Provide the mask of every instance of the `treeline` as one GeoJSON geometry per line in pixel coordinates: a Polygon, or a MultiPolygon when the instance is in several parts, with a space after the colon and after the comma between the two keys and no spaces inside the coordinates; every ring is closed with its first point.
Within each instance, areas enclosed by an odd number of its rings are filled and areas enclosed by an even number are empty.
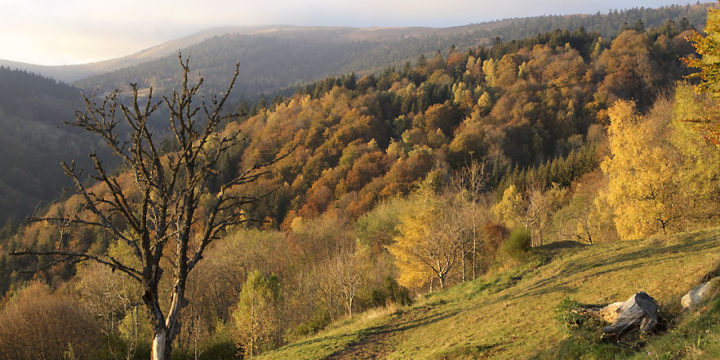
{"type": "MultiPolygon", "coordinates": [[[[712,209],[715,182],[699,181],[717,178],[710,167],[696,166],[699,160],[717,156],[702,141],[671,142],[679,138],[669,126],[690,135],[691,125],[673,118],[673,102],[663,96],[688,71],[678,58],[693,54],[682,27],[667,23],[663,31],[641,29],[624,31],[611,41],[588,31],[558,32],[535,37],[516,49],[500,43],[461,51],[454,48],[375,75],[335,77],[303,87],[294,96],[257,107],[249,114],[227,124],[221,135],[239,131],[247,137],[221,160],[212,188],[254,166],[280,158],[267,174],[252,184],[240,184],[225,191],[265,197],[260,202],[237,211],[257,225],[234,229],[209,249],[193,276],[177,345],[179,357],[231,358],[255,355],[323,328],[333,321],[373,307],[387,307],[387,312],[412,300],[412,295],[458,283],[533,258],[531,247],[568,239],[591,243],[705,225],[711,216],[673,205],[701,201],[712,209]],[[660,189],[688,189],[665,196],[653,185],[636,190],[616,185],[623,174],[634,174],[644,181],[630,180],[637,185],[668,184],[660,189]],[[681,178],[668,177],[661,150],[681,155],[681,178]],[[622,227],[629,209],[635,209],[630,221],[643,227],[622,227]]],[[[2,343],[12,334],[31,345],[34,337],[55,338],[53,326],[38,331],[16,325],[40,306],[58,312],[70,307],[91,315],[66,324],[61,347],[79,357],[100,358],[113,355],[148,357],[149,322],[136,300],[140,291],[118,272],[87,264],[52,263],[45,259],[6,257],[8,250],[30,248],[50,251],[61,241],[66,249],[129,259],[129,248],[116,244],[110,235],[80,226],[60,226],[39,222],[26,226],[0,244],[0,271],[7,275],[0,286],[7,292],[0,318],[0,348],[16,349],[15,343],[2,343]],[[55,292],[33,283],[22,270],[39,268],[34,281],[47,283],[55,292]],[[71,337],[92,327],[94,336],[71,337]],[[42,293],[41,303],[24,301],[42,293]]],[[[75,196],[49,207],[45,215],[85,218],[88,213],[75,196]]],[[[131,187],[133,174],[118,173],[118,186],[131,187]]],[[[108,191],[97,185],[91,189],[100,198],[108,191]]],[[[687,92],[678,92],[685,103],[692,103],[687,92]]],[[[161,286],[172,287],[167,276],[161,286]]]]}
{"type": "MultiPolygon", "coordinates": [[[[273,32],[254,34],[228,34],[210,39],[182,50],[184,54],[191,56],[194,70],[203,75],[211,92],[223,91],[224,81],[235,62],[240,61],[242,68],[233,98],[256,101],[264,94],[280,93],[284,96],[297,85],[330,76],[354,72],[360,74],[374,73],[390,66],[398,67],[421,54],[431,56],[438,50],[446,51],[454,44],[460,49],[501,42],[524,39],[559,29],[567,29],[570,33],[583,28],[590,32],[595,32],[608,39],[641,23],[643,28],[657,28],[670,19],[682,29],[703,27],[705,12],[709,4],[669,6],[655,9],[640,8],[589,15],[551,16],[503,20],[444,29],[393,29],[368,31],[350,28],[280,28],[273,32]]],[[[167,56],[160,59],[80,80],[76,85],[89,91],[99,89],[104,92],[117,88],[126,89],[129,82],[136,82],[143,88],[153,87],[160,94],[180,83],[175,71],[176,56],[167,56]]]]}
{"type": "MultiPolygon", "coordinates": [[[[712,2],[689,5],[673,5],[657,8],[647,8],[643,7],[620,10],[611,10],[606,13],[598,12],[592,15],[569,16],[558,15],[537,17],[525,19],[518,19],[503,29],[499,36],[503,40],[521,39],[531,37],[537,34],[551,31],[555,29],[566,29],[572,32],[582,27],[599,33],[604,37],[612,37],[622,31],[635,28],[639,24],[648,28],[656,28],[670,20],[683,27],[695,26],[699,29],[704,27],[707,9],[712,6],[712,2]]],[[[495,37],[489,33],[485,36],[495,37]]]]}

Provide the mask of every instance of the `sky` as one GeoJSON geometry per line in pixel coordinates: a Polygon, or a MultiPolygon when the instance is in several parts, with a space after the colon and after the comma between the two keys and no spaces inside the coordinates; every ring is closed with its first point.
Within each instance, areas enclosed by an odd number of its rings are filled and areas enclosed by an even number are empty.
{"type": "Polygon", "coordinates": [[[371,26],[423,26],[442,27],[468,24],[511,17],[606,12],[611,9],[623,9],[635,7],[656,7],[673,4],[696,3],[685,0],[417,0],[170,0],[0,0],[0,59],[47,65],[78,64],[109,59],[131,54],[158,44],[213,27],[248,25],[272,25],[371,26]]]}

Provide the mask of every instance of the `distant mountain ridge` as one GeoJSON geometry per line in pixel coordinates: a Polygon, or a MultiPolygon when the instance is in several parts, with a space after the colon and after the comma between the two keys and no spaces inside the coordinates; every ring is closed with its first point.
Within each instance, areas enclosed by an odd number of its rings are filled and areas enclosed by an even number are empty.
{"type": "MultiPolygon", "coordinates": [[[[654,9],[641,8],[590,15],[546,16],[503,20],[445,28],[413,27],[380,27],[370,28],[275,26],[246,31],[237,31],[209,38],[183,49],[183,54],[191,56],[191,68],[204,76],[208,90],[214,92],[223,91],[234,63],[240,61],[240,75],[233,94],[236,101],[241,98],[252,101],[263,95],[288,94],[298,85],[332,76],[354,72],[359,75],[379,72],[389,67],[401,67],[407,61],[414,62],[419,55],[432,56],[438,51],[445,52],[453,46],[462,51],[497,41],[506,41],[525,38],[559,29],[573,31],[583,27],[589,32],[597,32],[608,39],[614,37],[620,30],[637,26],[657,27],[669,20],[698,28],[703,28],[706,10],[712,3],[682,6],[671,6],[654,9]]],[[[102,92],[117,88],[126,89],[129,82],[137,82],[141,88],[152,87],[161,94],[179,84],[176,53],[147,62],[87,78],[74,83],[82,89],[98,89],[102,92]]]]}
{"type": "MultiPolygon", "coordinates": [[[[139,81],[143,86],[155,86],[159,91],[172,86],[172,76],[177,70],[175,58],[179,50],[193,57],[194,68],[208,78],[224,79],[236,61],[240,60],[247,74],[241,74],[236,92],[239,96],[256,98],[263,93],[270,93],[305,82],[317,80],[332,75],[353,72],[364,73],[378,71],[389,66],[400,66],[405,61],[440,50],[444,51],[454,44],[460,49],[488,44],[497,38],[504,41],[524,38],[557,29],[575,30],[582,27],[612,38],[623,26],[632,28],[639,19],[646,26],[655,27],[670,19],[679,22],[684,18],[688,23],[699,28],[704,27],[705,11],[712,3],[694,5],[661,7],[656,9],[642,8],[585,15],[544,16],[508,19],[444,28],[418,27],[322,27],[279,25],[213,28],[155,46],[125,57],[81,65],[45,66],[0,60],[0,65],[24,70],[76,85],[87,90],[98,88],[103,91],[125,87],[131,81],[139,81]],[[282,74],[283,79],[277,79],[275,74],[282,74]],[[223,53],[211,52],[221,48],[223,53]]],[[[210,83],[215,91],[223,88],[222,82],[210,83]]]]}
{"type": "Polygon", "coordinates": [[[206,30],[184,37],[166,42],[140,51],[136,53],[118,58],[85,64],[51,66],[26,63],[0,59],[0,66],[27,71],[67,83],[71,83],[86,77],[135,65],[173,54],[184,48],[213,37],[230,32],[250,33],[263,27],[219,27],[206,30]]]}

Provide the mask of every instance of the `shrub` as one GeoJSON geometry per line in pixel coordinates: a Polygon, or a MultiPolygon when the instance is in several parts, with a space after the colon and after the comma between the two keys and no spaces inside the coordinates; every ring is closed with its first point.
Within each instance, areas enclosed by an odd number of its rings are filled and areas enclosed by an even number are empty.
{"type": "Polygon", "coordinates": [[[52,293],[48,287],[39,283],[33,283],[20,292],[17,298],[5,305],[0,314],[0,358],[5,359],[29,360],[40,359],[52,360],[56,359],[61,360],[68,357],[75,359],[85,359],[98,358],[94,354],[99,344],[99,328],[82,304],[67,296],[52,293]]]}
{"type": "Polygon", "coordinates": [[[294,334],[297,336],[301,336],[313,334],[323,329],[331,323],[331,319],[330,312],[326,309],[320,309],[314,313],[312,318],[302,323],[294,329],[294,334]]]}
{"type": "Polygon", "coordinates": [[[385,280],[384,287],[372,290],[372,304],[377,307],[387,305],[391,302],[400,305],[410,305],[412,302],[409,291],[406,287],[399,285],[395,279],[391,277],[387,277],[385,280]]]}
{"type": "Polygon", "coordinates": [[[503,247],[506,253],[516,260],[521,260],[525,258],[530,249],[531,243],[531,237],[530,233],[526,228],[522,226],[518,226],[511,231],[509,238],[505,242],[503,247]]]}
{"type": "Polygon", "coordinates": [[[226,359],[231,360],[243,358],[241,353],[236,346],[233,336],[233,329],[231,324],[219,322],[216,327],[214,334],[207,340],[203,344],[200,359],[204,360],[221,359],[226,359]]]}

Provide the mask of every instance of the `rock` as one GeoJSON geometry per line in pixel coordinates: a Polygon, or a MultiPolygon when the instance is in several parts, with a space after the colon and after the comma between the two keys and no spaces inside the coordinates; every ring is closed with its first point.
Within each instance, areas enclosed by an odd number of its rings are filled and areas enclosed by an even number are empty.
{"type": "Polygon", "coordinates": [[[686,295],[683,296],[681,300],[681,304],[684,310],[692,310],[696,306],[701,303],[707,300],[713,295],[714,295],[720,286],[720,277],[715,277],[707,282],[703,283],[689,291],[686,295]]]}
{"type": "Polygon", "coordinates": [[[614,334],[619,337],[632,328],[638,327],[642,333],[648,333],[653,331],[658,321],[658,306],[656,300],[644,292],[638,292],[621,304],[616,310],[619,314],[612,325],[603,328],[603,332],[614,334]]]}

